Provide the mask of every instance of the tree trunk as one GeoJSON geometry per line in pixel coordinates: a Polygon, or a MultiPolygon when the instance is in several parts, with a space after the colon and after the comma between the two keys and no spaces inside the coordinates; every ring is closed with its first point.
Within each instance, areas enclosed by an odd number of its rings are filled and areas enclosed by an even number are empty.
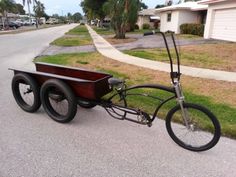
{"type": "Polygon", "coordinates": [[[9,29],[9,23],[7,14],[9,13],[6,11],[4,11],[4,15],[5,19],[3,23],[4,28],[7,26],[9,29]],[[6,25],[5,23],[6,21],[6,25]]]}
{"type": "Polygon", "coordinates": [[[116,34],[114,38],[119,39],[125,39],[126,27],[126,25],[125,24],[121,24],[121,25],[116,24],[115,31],[116,34]]]}
{"type": "Polygon", "coordinates": [[[4,22],[5,24],[4,20],[4,17],[2,15],[1,21],[2,19],[2,23],[3,27],[2,25],[2,30],[4,30],[5,26],[4,22]]]}
{"type": "Polygon", "coordinates": [[[121,32],[122,31],[117,31],[115,37],[113,38],[120,39],[125,39],[125,33],[121,32]]]}

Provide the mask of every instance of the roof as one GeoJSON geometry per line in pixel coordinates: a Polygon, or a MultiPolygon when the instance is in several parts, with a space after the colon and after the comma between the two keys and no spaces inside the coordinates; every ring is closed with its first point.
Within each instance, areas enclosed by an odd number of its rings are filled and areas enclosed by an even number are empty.
{"type": "Polygon", "coordinates": [[[144,9],[141,11],[139,11],[138,15],[143,16],[153,16],[157,14],[155,14],[156,10],[157,9],[144,9]]]}
{"type": "Polygon", "coordinates": [[[187,10],[194,11],[207,10],[208,6],[208,5],[199,4],[196,2],[184,2],[186,3],[182,3],[174,5],[161,8],[157,9],[156,8],[156,12],[160,12],[172,10],[187,10]]]}
{"type": "Polygon", "coordinates": [[[226,0],[202,0],[197,3],[202,4],[210,4],[214,3],[228,1],[226,0]]]}
{"type": "Polygon", "coordinates": [[[158,16],[151,16],[150,19],[155,20],[160,20],[160,17],[158,16]]]}
{"type": "Polygon", "coordinates": [[[19,14],[9,13],[7,13],[7,17],[13,17],[11,18],[18,17],[19,17],[19,14]]]}

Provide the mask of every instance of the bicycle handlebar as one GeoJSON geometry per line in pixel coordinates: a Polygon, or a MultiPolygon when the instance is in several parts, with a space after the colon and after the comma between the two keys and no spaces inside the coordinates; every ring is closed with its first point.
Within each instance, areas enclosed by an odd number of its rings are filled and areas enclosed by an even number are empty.
{"type": "Polygon", "coordinates": [[[153,30],[154,31],[144,33],[144,36],[152,35],[157,34],[161,34],[164,40],[166,48],[170,62],[171,72],[170,74],[173,84],[175,79],[181,80],[180,79],[180,74],[181,76],[180,69],[180,63],[179,54],[177,49],[175,40],[174,36],[174,32],[170,31],[165,32],[171,34],[171,38],[173,43],[177,59],[177,70],[178,71],[174,72],[173,67],[173,63],[172,56],[170,52],[169,46],[166,38],[166,34],[162,32],[158,32],[153,30]]]}

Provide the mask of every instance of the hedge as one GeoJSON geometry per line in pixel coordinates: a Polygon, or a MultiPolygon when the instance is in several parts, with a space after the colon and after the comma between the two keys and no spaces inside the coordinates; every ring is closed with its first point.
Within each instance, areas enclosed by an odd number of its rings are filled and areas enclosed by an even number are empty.
{"type": "Polygon", "coordinates": [[[150,25],[146,23],[144,23],[142,27],[144,29],[150,29],[150,25]]]}
{"type": "Polygon", "coordinates": [[[188,23],[180,25],[180,28],[181,34],[190,34],[194,35],[203,36],[204,32],[204,25],[202,24],[193,24],[188,23]]]}

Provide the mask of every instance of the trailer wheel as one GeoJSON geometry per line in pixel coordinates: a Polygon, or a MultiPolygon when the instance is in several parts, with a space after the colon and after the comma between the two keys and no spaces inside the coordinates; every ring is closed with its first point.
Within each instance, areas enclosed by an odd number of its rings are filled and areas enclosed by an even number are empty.
{"type": "Polygon", "coordinates": [[[23,73],[19,73],[15,75],[14,76],[12,80],[12,89],[13,95],[17,103],[24,111],[32,113],[37,111],[40,107],[41,106],[40,97],[40,88],[38,84],[35,80],[34,78],[27,74],[23,73]]]}
{"type": "Polygon", "coordinates": [[[40,95],[42,103],[43,106],[47,114],[54,120],[61,123],[65,123],[69,122],[74,119],[75,115],[76,115],[77,109],[76,98],[72,90],[67,84],[60,80],[54,79],[50,79],[43,84],[41,88],[40,95]]]}

